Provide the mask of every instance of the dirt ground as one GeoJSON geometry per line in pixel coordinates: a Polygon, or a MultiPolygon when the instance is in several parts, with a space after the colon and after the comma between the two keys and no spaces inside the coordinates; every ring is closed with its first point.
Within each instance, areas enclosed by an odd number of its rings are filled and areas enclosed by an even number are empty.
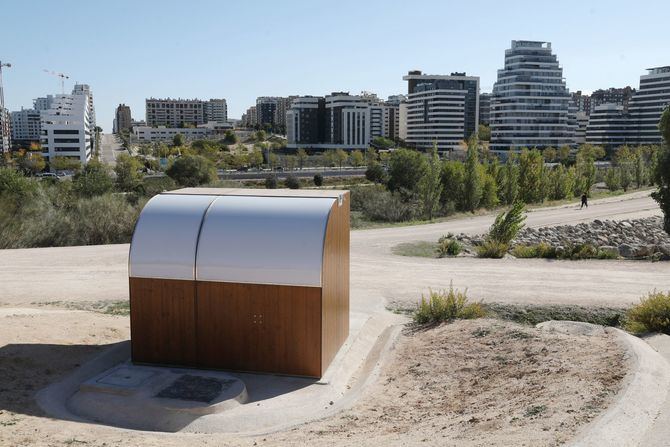
{"type": "Polygon", "coordinates": [[[0,446],[170,446],[197,445],[274,446],[297,445],[364,445],[553,446],[565,441],[606,407],[618,390],[626,368],[623,351],[612,335],[601,335],[592,337],[556,334],[497,320],[462,321],[417,332],[405,331],[386,360],[379,378],[353,407],[334,417],[301,425],[290,430],[253,438],[218,435],[144,433],[45,418],[34,402],[34,395],[41,388],[62,376],[105,347],[128,338],[128,318],[85,312],[30,310],[41,313],[17,315],[0,308],[0,446]]]}

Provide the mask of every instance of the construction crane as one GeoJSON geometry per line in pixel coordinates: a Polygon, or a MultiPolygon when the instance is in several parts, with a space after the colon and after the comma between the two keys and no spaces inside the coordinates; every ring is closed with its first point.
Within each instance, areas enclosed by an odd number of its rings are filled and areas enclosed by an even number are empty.
{"type": "Polygon", "coordinates": [[[2,68],[5,67],[9,68],[11,67],[11,63],[4,63],[0,60],[0,110],[4,110],[4,94],[2,78],[2,68]]]}
{"type": "Polygon", "coordinates": [[[54,76],[60,77],[61,78],[61,82],[62,94],[64,94],[64,81],[65,79],[69,79],[69,76],[62,73],[58,73],[50,70],[44,69],[43,70],[43,71],[54,76]]]}

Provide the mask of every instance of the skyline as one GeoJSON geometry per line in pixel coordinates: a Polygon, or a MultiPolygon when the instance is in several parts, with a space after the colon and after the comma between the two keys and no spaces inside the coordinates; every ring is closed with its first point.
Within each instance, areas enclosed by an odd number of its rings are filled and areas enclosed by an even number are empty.
{"type": "Polygon", "coordinates": [[[657,1],[646,2],[636,10],[628,10],[626,2],[564,2],[558,11],[533,2],[521,1],[511,5],[489,5],[482,1],[464,5],[449,5],[436,2],[423,3],[421,8],[397,2],[374,2],[360,4],[347,0],[323,7],[303,0],[276,4],[268,2],[222,6],[210,1],[200,2],[197,9],[183,12],[175,1],[137,5],[124,1],[96,6],[96,18],[77,1],[54,4],[45,1],[4,7],[6,29],[0,59],[14,66],[3,71],[6,106],[11,110],[31,107],[34,98],[60,92],[60,79],[42,72],[46,69],[68,74],[66,94],[76,82],[89,84],[93,90],[98,124],[110,133],[114,110],[121,102],[130,105],[134,119],[144,119],[144,100],[150,97],[227,98],[230,118],[239,118],[258,96],[324,95],[334,91],[372,91],[382,98],[407,91],[402,76],[415,69],[431,74],[447,74],[457,71],[481,77],[481,92],[490,92],[511,40],[538,40],[551,42],[571,92],[623,86],[639,87],[639,77],[650,67],[670,64],[663,18],[670,14],[670,5],[657,1]],[[62,26],[88,19],[90,26],[62,26]],[[26,22],[40,32],[25,33],[26,22]],[[625,32],[640,23],[646,24],[634,33],[625,32]],[[55,28],[60,35],[50,35],[55,28]]]}

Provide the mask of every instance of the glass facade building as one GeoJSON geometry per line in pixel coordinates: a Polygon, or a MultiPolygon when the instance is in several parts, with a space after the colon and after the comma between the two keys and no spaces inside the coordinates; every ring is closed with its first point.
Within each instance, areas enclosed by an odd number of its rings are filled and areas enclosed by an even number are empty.
{"type": "Polygon", "coordinates": [[[670,106],[670,66],[662,66],[648,69],[648,74],[640,77],[640,87],[629,102],[629,110],[631,117],[632,125],[636,133],[636,137],[635,144],[642,145],[660,144],[663,140],[658,128],[658,124],[663,111],[670,106]]]}
{"type": "Polygon", "coordinates": [[[491,149],[495,151],[519,150],[524,147],[533,148],[559,147],[566,145],[574,145],[576,121],[570,114],[571,97],[568,90],[556,55],[552,53],[551,44],[547,42],[529,41],[512,41],[511,49],[506,50],[504,68],[498,71],[497,81],[494,85],[491,100],[491,149]]]}

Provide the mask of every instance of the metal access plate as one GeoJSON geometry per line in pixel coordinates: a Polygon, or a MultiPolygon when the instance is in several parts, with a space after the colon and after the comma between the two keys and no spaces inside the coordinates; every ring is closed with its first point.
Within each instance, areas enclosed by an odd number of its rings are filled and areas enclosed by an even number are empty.
{"type": "Polygon", "coordinates": [[[99,384],[124,388],[136,388],[142,385],[147,380],[155,375],[156,373],[152,371],[128,367],[121,367],[112,371],[108,374],[100,378],[95,382],[99,384]]]}

